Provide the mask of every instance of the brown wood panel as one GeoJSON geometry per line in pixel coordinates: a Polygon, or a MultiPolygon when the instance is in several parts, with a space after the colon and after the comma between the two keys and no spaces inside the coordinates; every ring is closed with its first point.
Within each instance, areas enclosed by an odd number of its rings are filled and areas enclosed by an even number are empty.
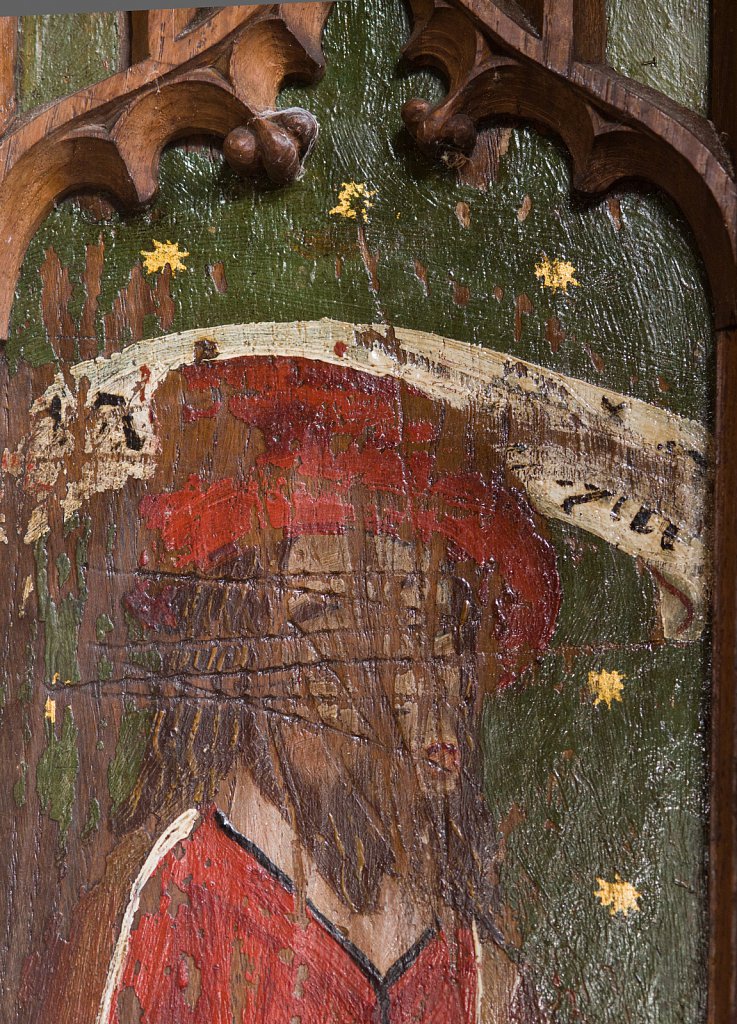
{"type": "Polygon", "coordinates": [[[716,571],[714,604],[713,699],[711,712],[710,889],[710,957],[709,1024],[732,1024],[737,1018],[737,813],[737,686],[737,459],[735,455],[737,439],[737,330],[726,330],[717,334],[717,390],[715,520],[715,561],[716,571]]]}
{"type": "Polygon", "coordinates": [[[733,162],[737,161],[737,6],[730,0],[712,0],[711,77],[710,116],[733,162]]]}
{"type": "MultiPolygon", "coordinates": [[[[737,464],[733,454],[737,430],[737,332],[735,328],[735,239],[737,210],[734,174],[723,154],[720,138],[708,125],[645,88],[628,83],[598,65],[603,43],[601,5],[549,2],[542,40],[495,4],[459,0],[460,16],[418,1],[414,6],[419,26],[410,51],[414,60],[447,70],[453,87],[450,97],[434,109],[418,100],[404,112],[407,124],[421,146],[432,153],[473,151],[481,121],[500,113],[538,121],[560,133],[573,155],[577,186],[595,193],[629,177],[643,177],[668,190],[689,218],[704,253],[715,299],[718,326],[716,511],[715,515],[714,694],[712,727],[710,1023],[733,1024],[737,1013],[737,922],[734,899],[737,870],[737,837],[735,826],[737,711],[735,696],[737,545],[735,527],[737,464]],[[453,39],[445,27],[463,30],[453,39]]],[[[137,147],[149,124],[144,103],[161,84],[161,68],[144,65],[63,102],[0,144],[5,173],[0,199],[0,220],[20,225],[8,255],[10,272],[19,266],[27,240],[57,197],[84,184],[101,190],[112,180],[121,197],[133,206],[151,197],[155,186],[155,159],[137,147]],[[119,127],[107,136],[94,122],[101,110],[119,127]],[[40,188],[25,195],[32,173],[38,172],[40,188]],[[99,172],[91,175],[85,168],[91,158],[100,162],[99,172]],[[14,163],[19,153],[34,154],[24,163],[14,163]],[[78,145],[80,134],[87,139],[88,148],[78,145]]],[[[230,137],[230,160],[245,170],[265,169],[277,183],[294,179],[312,142],[310,120],[284,121],[259,117],[237,90],[218,87],[214,76],[189,66],[170,99],[165,133],[156,139],[157,145],[194,127],[230,137]],[[205,109],[204,121],[193,126],[187,112],[198,102],[205,109]]],[[[737,134],[737,105],[735,101],[735,16],[732,6],[716,0],[712,110],[716,128],[731,150],[737,134]]],[[[284,44],[286,48],[271,90],[275,94],[303,36],[312,42],[303,48],[305,73],[318,73],[313,48],[323,22],[310,11],[293,10],[253,35],[266,44],[248,56],[256,65],[284,44]]],[[[213,58],[222,58],[221,42],[238,24],[231,21],[214,43],[211,24],[196,36],[213,46],[213,58]]],[[[165,47],[155,44],[160,59],[176,63],[182,52],[170,38],[165,47]]],[[[15,282],[9,271],[5,299],[7,312],[15,282]]],[[[134,45],[134,56],[151,52],[150,42],[134,45]]],[[[12,46],[12,27],[2,22],[0,29],[12,46]]],[[[5,64],[5,95],[10,96],[10,78],[5,64]]],[[[247,64],[242,50],[233,66],[247,64]]]]}

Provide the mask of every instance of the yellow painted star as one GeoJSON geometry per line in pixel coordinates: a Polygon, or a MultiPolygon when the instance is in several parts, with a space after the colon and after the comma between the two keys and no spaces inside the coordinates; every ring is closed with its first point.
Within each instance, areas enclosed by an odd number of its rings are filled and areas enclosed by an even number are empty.
{"type": "Polygon", "coordinates": [[[605,670],[598,671],[591,671],[588,675],[588,683],[589,689],[595,696],[594,705],[605,702],[610,709],[613,701],[622,701],[623,681],[625,677],[617,671],[609,672],[605,670]]]}
{"type": "Polygon", "coordinates": [[[619,873],[615,873],[615,882],[609,882],[602,878],[596,877],[601,889],[595,891],[594,895],[599,898],[602,906],[609,906],[610,913],[613,917],[620,912],[626,917],[630,911],[636,911],[640,909],[637,901],[641,898],[641,894],[630,883],[623,881],[619,873]]]}
{"type": "Polygon", "coordinates": [[[55,700],[49,697],[48,696],[45,703],[44,712],[45,719],[49,721],[53,725],[56,719],[56,711],[55,700]]]}
{"type": "Polygon", "coordinates": [[[581,285],[574,277],[575,269],[571,263],[558,259],[551,260],[545,256],[540,264],[535,265],[535,276],[542,280],[543,286],[550,289],[554,292],[561,290],[567,295],[568,285],[577,286],[581,285]]]}
{"type": "Polygon", "coordinates": [[[343,182],[338,195],[338,204],[329,211],[329,215],[335,215],[354,220],[360,219],[365,223],[368,219],[368,210],[374,205],[370,199],[378,193],[369,190],[366,182],[343,182]]]}
{"type": "Polygon", "coordinates": [[[166,265],[170,265],[172,276],[178,271],[186,271],[187,267],[182,261],[184,257],[190,256],[189,252],[180,250],[178,243],[169,242],[163,243],[153,239],[153,251],[142,250],[141,254],[144,258],[144,265],[148,274],[163,270],[166,265]]]}

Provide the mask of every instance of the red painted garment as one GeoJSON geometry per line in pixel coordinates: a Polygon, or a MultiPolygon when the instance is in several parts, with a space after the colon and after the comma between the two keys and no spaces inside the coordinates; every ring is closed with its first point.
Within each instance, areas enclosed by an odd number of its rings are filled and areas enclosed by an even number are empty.
{"type": "Polygon", "coordinates": [[[112,1001],[109,1024],[129,1024],[119,1016],[119,997],[124,989],[132,987],[142,1010],[141,1024],[411,1024],[475,1024],[477,973],[472,934],[459,930],[452,956],[442,934],[432,928],[383,976],[308,903],[305,920],[299,917],[292,883],[212,809],[192,835],[164,856],[155,871],[161,886],[158,910],[141,913],[131,933],[124,968],[112,1001]]]}

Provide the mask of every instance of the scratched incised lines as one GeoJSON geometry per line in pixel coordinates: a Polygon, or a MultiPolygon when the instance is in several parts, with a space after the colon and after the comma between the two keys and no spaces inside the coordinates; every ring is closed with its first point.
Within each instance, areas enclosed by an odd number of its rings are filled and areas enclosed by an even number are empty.
{"type": "MultiPolygon", "coordinates": [[[[160,520],[166,546],[179,545],[180,557],[158,565],[157,572],[170,574],[205,564],[219,546],[221,561],[235,539],[253,531],[260,502],[274,525],[286,513],[278,466],[298,439],[287,431],[275,447],[267,486],[261,448],[276,426],[246,383],[249,352],[258,364],[264,352],[308,351],[336,381],[351,368],[354,414],[374,432],[403,425],[405,455],[368,439],[359,445],[349,416],[331,399],[332,449],[320,455],[314,444],[302,445],[298,462],[288,471],[310,487],[295,486],[290,516],[331,518],[333,532],[348,528],[356,515],[339,480],[363,479],[374,495],[361,514],[391,530],[406,514],[400,506],[413,482],[429,471],[442,472],[454,442],[440,440],[438,412],[419,395],[443,399],[442,422],[453,419],[458,451],[469,448],[487,465],[512,474],[540,513],[578,526],[646,561],[657,583],[664,635],[684,639],[697,637],[703,628],[709,582],[703,497],[710,473],[710,441],[697,425],[627,398],[500,355],[420,332],[392,329],[386,336],[328,320],[306,324],[251,324],[211,329],[206,353],[198,331],[130,345],[123,358],[102,358],[73,367],[77,395],[59,378],[35,404],[26,480],[40,497],[30,510],[26,538],[31,544],[47,529],[51,502],[58,500],[67,519],[95,494],[115,492],[134,479],[149,481],[148,494],[175,490],[179,496],[152,498],[139,510],[153,527],[160,520]],[[184,499],[203,510],[217,498],[230,506],[211,538],[212,516],[197,534],[166,519],[184,499]],[[386,391],[388,381],[404,379],[415,397],[404,411],[386,391]],[[187,455],[166,447],[162,425],[173,415],[180,422],[167,428],[171,437],[187,434],[187,455]],[[79,450],[86,454],[73,474],[62,473],[79,450]],[[250,488],[258,478],[268,491],[259,498],[250,488]],[[464,425],[461,408],[480,412],[464,425]],[[597,438],[593,447],[581,439],[597,438]]],[[[313,383],[298,386],[295,398],[312,417],[325,395],[313,383]]],[[[22,467],[23,450],[9,454],[9,465],[22,467]]],[[[273,551],[272,573],[282,556],[273,551]]]]}

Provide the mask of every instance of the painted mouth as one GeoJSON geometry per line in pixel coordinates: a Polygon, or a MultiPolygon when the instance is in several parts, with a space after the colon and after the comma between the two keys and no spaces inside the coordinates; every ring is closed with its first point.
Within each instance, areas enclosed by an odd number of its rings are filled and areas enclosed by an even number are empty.
{"type": "Polygon", "coordinates": [[[460,755],[457,746],[452,743],[436,741],[432,743],[425,748],[425,756],[427,761],[435,768],[447,773],[454,773],[460,770],[460,755]]]}

